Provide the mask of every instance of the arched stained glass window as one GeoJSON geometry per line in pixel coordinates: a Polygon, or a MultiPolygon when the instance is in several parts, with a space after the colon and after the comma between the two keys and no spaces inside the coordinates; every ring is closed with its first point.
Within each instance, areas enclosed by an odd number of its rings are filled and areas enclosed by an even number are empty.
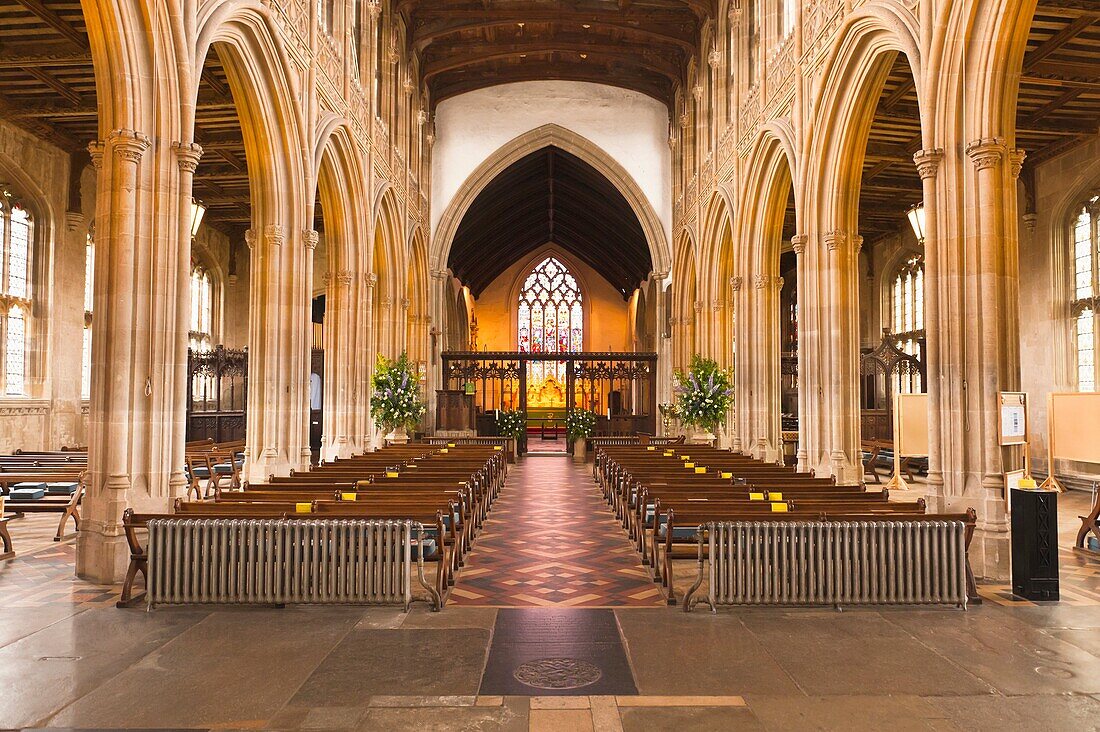
{"type": "MultiPolygon", "coordinates": [[[[923,255],[915,255],[900,266],[895,275],[892,288],[892,323],[891,334],[899,338],[899,346],[904,352],[922,358],[920,342],[924,337],[924,262],[923,255]]],[[[898,393],[919,393],[924,391],[920,373],[903,372],[896,375],[898,393]]]]}
{"type": "Polygon", "coordinates": [[[0,197],[0,370],[3,374],[3,394],[7,396],[25,396],[27,372],[27,340],[31,325],[32,299],[32,284],[30,280],[30,264],[32,260],[33,222],[31,215],[7,190],[0,197]]]}
{"type": "MultiPolygon", "coordinates": [[[[535,353],[582,352],[584,329],[582,295],[576,278],[560,260],[549,255],[532,270],[524,281],[518,300],[518,350],[535,353]]],[[[556,361],[531,364],[531,377],[536,384],[552,375],[559,381],[564,380],[564,366],[556,361]]]]}
{"type": "Polygon", "coordinates": [[[211,340],[212,328],[212,307],[213,301],[211,279],[209,273],[199,265],[192,268],[190,284],[190,342],[192,350],[209,350],[212,346],[211,340]]]}
{"type": "Polygon", "coordinates": [[[1099,372],[1096,356],[1096,335],[1100,327],[1100,194],[1085,202],[1076,210],[1070,223],[1071,229],[1073,280],[1071,303],[1071,315],[1073,319],[1077,384],[1079,391],[1096,391],[1099,372]]]}

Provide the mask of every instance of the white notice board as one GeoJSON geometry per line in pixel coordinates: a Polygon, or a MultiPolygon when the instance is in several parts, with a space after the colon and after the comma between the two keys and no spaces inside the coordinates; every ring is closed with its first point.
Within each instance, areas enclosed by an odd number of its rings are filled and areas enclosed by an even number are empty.
{"type": "Polygon", "coordinates": [[[898,456],[927,456],[929,451],[928,444],[928,415],[929,405],[928,394],[923,393],[903,394],[895,394],[895,426],[894,443],[898,456]]]}
{"type": "Polygon", "coordinates": [[[1024,444],[1028,442],[1029,423],[1028,423],[1027,394],[1022,392],[1000,392],[1000,445],[1004,446],[1024,444]]]}

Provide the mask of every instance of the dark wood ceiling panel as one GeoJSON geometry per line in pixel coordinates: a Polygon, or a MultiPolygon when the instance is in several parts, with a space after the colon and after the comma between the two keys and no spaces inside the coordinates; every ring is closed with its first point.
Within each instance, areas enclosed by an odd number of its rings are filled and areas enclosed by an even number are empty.
{"type": "Polygon", "coordinates": [[[544,244],[554,243],[593,268],[626,298],[648,275],[652,267],[648,246],[642,227],[626,199],[605,177],[581,159],[553,146],[525,156],[497,176],[476,198],[458,227],[448,263],[453,273],[477,295],[510,266],[544,244]]]}
{"type": "Polygon", "coordinates": [[[589,81],[636,90],[670,104],[697,46],[700,27],[713,10],[711,0],[634,0],[626,3],[601,0],[494,0],[491,4],[482,0],[401,0],[398,7],[410,31],[410,47],[420,55],[424,83],[428,86],[433,104],[454,95],[489,86],[538,79],[589,81]]]}

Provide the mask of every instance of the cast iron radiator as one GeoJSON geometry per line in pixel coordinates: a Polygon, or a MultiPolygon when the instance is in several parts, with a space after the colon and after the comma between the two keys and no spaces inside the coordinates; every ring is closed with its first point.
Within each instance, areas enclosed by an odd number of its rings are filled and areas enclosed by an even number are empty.
{"type": "Polygon", "coordinates": [[[967,607],[967,563],[964,521],[939,521],[767,522],[711,522],[700,527],[698,579],[684,599],[685,611],[693,607],[692,595],[698,590],[705,576],[710,580],[706,600],[711,605],[837,605],[890,604],[946,604],[967,607]]]}
{"type": "Polygon", "coordinates": [[[412,566],[417,563],[417,578],[438,608],[440,597],[424,578],[423,559],[413,545],[422,546],[423,528],[418,522],[382,520],[264,519],[225,519],[156,519],[148,521],[148,605],[217,603],[222,604],[401,604],[407,610],[412,599],[412,566]]]}

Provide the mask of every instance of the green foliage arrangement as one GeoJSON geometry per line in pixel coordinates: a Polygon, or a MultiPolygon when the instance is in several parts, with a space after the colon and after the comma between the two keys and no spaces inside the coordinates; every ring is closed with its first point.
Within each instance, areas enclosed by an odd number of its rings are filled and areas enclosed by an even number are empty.
{"type": "Polygon", "coordinates": [[[372,379],[373,391],[370,402],[373,416],[384,430],[391,431],[399,427],[411,428],[418,424],[425,413],[426,407],[420,396],[417,374],[404,351],[397,360],[391,360],[379,355],[372,379]]]}
{"type": "Polygon", "coordinates": [[[505,411],[501,410],[498,414],[496,422],[499,435],[519,439],[525,434],[527,423],[526,414],[522,411],[518,410],[512,411],[505,411]]]}
{"type": "Polygon", "coordinates": [[[596,415],[593,411],[582,409],[576,409],[568,413],[565,423],[567,438],[570,442],[584,438],[588,438],[592,436],[594,432],[596,421],[596,415]]]}
{"type": "Polygon", "coordinates": [[[676,371],[676,410],[681,421],[710,430],[716,429],[723,420],[732,401],[732,373],[728,370],[719,368],[714,360],[704,358],[696,354],[692,358],[688,372],[676,371]]]}

